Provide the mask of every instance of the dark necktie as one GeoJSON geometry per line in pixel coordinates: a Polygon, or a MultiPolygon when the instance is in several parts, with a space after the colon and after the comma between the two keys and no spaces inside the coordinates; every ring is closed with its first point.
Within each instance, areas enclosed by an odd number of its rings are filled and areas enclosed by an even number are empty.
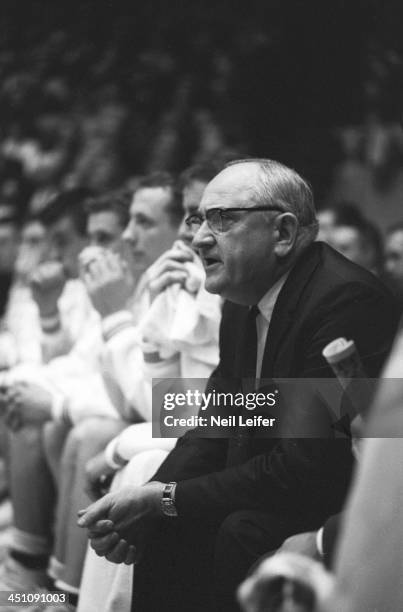
{"type": "Polygon", "coordinates": [[[256,379],[257,349],[257,341],[256,318],[259,313],[259,308],[254,304],[249,310],[246,320],[244,331],[243,353],[241,361],[242,365],[242,378],[247,379],[256,379]]]}
{"type": "MultiPolygon", "coordinates": [[[[259,308],[255,305],[250,308],[247,316],[244,328],[244,333],[242,346],[241,365],[241,388],[244,396],[248,393],[254,393],[256,386],[257,343],[256,317],[259,313],[259,308]]],[[[234,436],[229,441],[227,460],[227,466],[231,466],[238,465],[246,461],[249,457],[249,451],[252,432],[249,427],[242,427],[236,426],[234,436]]],[[[239,415],[250,416],[245,407],[244,409],[234,410],[237,419],[239,415]]]]}

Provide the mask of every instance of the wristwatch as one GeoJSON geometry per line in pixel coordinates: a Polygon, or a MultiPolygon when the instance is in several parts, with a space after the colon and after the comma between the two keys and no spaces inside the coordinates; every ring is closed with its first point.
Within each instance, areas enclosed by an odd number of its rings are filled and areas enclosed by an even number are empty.
{"type": "Polygon", "coordinates": [[[177,483],[175,482],[170,482],[164,486],[163,492],[161,500],[161,505],[162,511],[165,516],[172,517],[177,517],[178,513],[175,504],[175,491],[177,483]]]}

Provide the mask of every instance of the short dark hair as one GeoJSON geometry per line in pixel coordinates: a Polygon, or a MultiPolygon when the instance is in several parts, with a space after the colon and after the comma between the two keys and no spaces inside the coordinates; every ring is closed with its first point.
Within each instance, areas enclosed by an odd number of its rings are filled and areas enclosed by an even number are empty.
{"type": "Polygon", "coordinates": [[[386,235],[389,235],[394,233],[403,231],[403,220],[398,222],[397,222],[390,226],[386,229],[386,235]]]}
{"type": "Polygon", "coordinates": [[[47,227],[53,224],[62,218],[67,217],[71,219],[78,234],[85,236],[86,232],[87,221],[86,202],[89,198],[94,196],[94,192],[87,188],[82,187],[65,190],[60,192],[53,197],[42,211],[38,215],[39,220],[47,227]]]}
{"type": "Polygon", "coordinates": [[[347,200],[337,200],[329,204],[325,205],[320,208],[318,212],[328,211],[334,213],[335,225],[340,226],[340,225],[347,226],[356,226],[361,224],[364,217],[358,205],[354,202],[347,200]]]}
{"type": "Polygon", "coordinates": [[[6,203],[0,203],[0,224],[11,224],[18,225],[18,211],[15,205],[10,204],[6,203]]]}
{"type": "Polygon", "coordinates": [[[348,201],[341,201],[333,204],[333,205],[322,208],[322,210],[332,210],[335,214],[335,227],[348,227],[354,229],[357,233],[362,246],[370,251],[372,255],[373,268],[380,269],[383,255],[383,249],[381,232],[370,220],[366,218],[356,203],[348,201]]]}
{"type": "Polygon", "coordinates": [[[171,196],[170,201],[166,209],[171,221],[172,225],[177,226],[181,221],[183,216],[182,199],[182,191],[178,181],[171,173],[160,171],[151,173],[140,179],[137,185],[135,193],[145,188],[158,188],[169,189],[171,196]]]}
{"type": "Polygon", "coordinates": [[[113,212],[118,216],[120,225],[125,228],[129,220],[129,211],[133,195],[133,190],[125,188],[107,192],[106,194],[97,195],[86,200],[85,205],[85,210],[88,215],[101,212],[113,212]]]}

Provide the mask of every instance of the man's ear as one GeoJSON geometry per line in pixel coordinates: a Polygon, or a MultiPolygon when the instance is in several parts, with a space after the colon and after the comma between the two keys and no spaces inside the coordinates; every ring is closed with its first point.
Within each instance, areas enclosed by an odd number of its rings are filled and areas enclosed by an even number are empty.
{"type": "Polygon", "coordinates": [[[276,240],[274,248],[275,254],[279,257],[286,257],[294,248],[296,241],[298,231],[299,223],[295,215],[292,213],[285,212],[277,216],[274,222],[275,224],[275,236],[276,240]]]}

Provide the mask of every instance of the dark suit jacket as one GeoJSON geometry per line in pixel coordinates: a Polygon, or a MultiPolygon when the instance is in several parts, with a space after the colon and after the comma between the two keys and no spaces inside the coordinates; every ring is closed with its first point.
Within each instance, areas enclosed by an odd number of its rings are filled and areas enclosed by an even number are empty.
{"type": "MultiPolygon", "coordinates": [[[[229,440],[198,438],[196,430],[183,436],[152,479],[164,482],[177,481],[176,500],[179,516],[186,519],[219,522],[236,510],[263,510],[285,518],[302,530],[319,528],[326,518],[341,508],[350,479],[352,463],[349,439],[333,438],[326,439],[252,440],[248,458],[240,465],[227,467],[229,440]]],[[[348,260],[323,243],[316,242],[307,248],[291,271],[278,297],[270,324],[262,367],[262,378],[334,377],[321,354],[322,349],[331,341],[341,336],[354,339],[369,377],[376,376],[390,349],[398,320],[398,310],[388,291],[374,276],[348,260]]],[[[248,308],[227,302],[224,307],[220,336],[220,363],[211,378],[232,378],[240,376],[243,328],[248,308]]]]}

